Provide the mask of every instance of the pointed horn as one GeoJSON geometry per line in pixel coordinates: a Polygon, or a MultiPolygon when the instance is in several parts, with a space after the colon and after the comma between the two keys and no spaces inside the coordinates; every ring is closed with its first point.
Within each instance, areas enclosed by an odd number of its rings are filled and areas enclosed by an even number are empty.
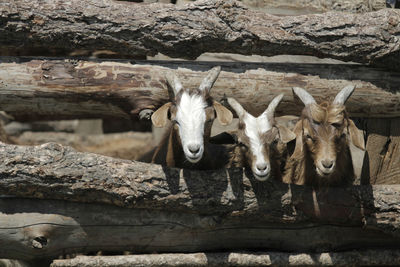
{"type": "Polygon", "coordinates": [[[300,99],[304,104],[304,105],[308,105],[311,104],[316,103],[315,99],[306,91],[304,89],[297,87],[293,87],[293,91],[300,99]]]}
{"type": "Polygon", "coordinates": [[[221,70],[221,67],[219,66],[215,66],[217,67],[212,68],[207,75],[203,80],[199,87],[200,90],[203,91],[207,90],[207,94],[210,91],[215,82],[218,77],[221,70]]]}
{"type": "Polygon", "coordinates": [[[180,81],[177,76],[173,73],[167,73],[166,78],[167,82],[171,88],[172,88],[175,95],[177,95],[177,94],[183,87],[180,81]]]}
{"type": "Polygon", "coordinates": [[[353,92],[355,88],[355,86],[353,85],[349,85],[342,89],[336,96],[333,102],[333,104],[340,105],[344,105],[347,100],[351,95],[353,92]]]}
{"type": "Polygon", "coordinates": [[[233,98],[228,98],[227,100],[229,104],[236,113],[238,116],[240,118],[244,116],[246,112],[239,102],[238,102],[233,98]]]}
{"type": "Polygon", "coordinates": [[[273,99],[268,106],[268,108],[262,113],[265,114],[268,116],[273,116],[275,112],[276,107],[278,106],[282,99],[284,95],[285,94],[280,94],[273,99]]]}

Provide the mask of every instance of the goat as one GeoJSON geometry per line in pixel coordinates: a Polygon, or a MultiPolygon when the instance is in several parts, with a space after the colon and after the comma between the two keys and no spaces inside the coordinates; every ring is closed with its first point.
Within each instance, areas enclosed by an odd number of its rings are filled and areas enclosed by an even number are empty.
{"type": "Polygon", "coordinates": [[[224,163],[220,160],[223,155],[223,150],[219,150],[214,149],[213,155],[209,155],[208,149],[214,146],[208,143],[213,120],[217,118],[222,125],[227,125],[231,123],[233,116],[229,110],[213,99],[210,95],[210,91],[220,72],[221,67],[214,67],[203,80],[198,89],[190,90],[183,87],[180,81],[175,74],[170,74],[166,76],[167,83],[173,90],[174,97],[172,101],[165,104],[153,113],[151,118],[152,122],[155,127],[163,127],[168,126],[168,130],[153,154],[151,162],[165,165],[171,167],[175,167],[201,169],[215,169],[224,167],[224,163]]]}
{"type": "Polygon", "coordinates": [[[349,145],[351,142],[356,147],[360,149],[365,150],[363,133],[358,130],[353,121],[349,118],[344,105],[354,90],[355,86],[347,86],[338,93],[332,103],[324,102],[318,105],[314,98],[302,88],[294,87],[293,91],[305,105],[300,118],[293,131],[296,135],[296,143],[294,151],[287,163],[284,176],[283,181],[287,183],[293,183],[301,185],[310,185],[315,187],[326,186],[342,186],[351,184],[354,179],[354,172],[349,145]]]}
{"type": "Polygon", "coordinates": [[[233,98],[228,98],[228,102],[239,118],[239,127],[236,133],[239,146],[234,153],[241,155],[242,165],[250,168],[255,178],[260,181],[265,181],[272,176],[277,179],[281,180],[282,176],[281,172],[284,166],[286,150],[286,143],[296,138],[295,134],[284,126],[276,124],[274,117],[275,109],[283,98],[283,94],[275,97],[270,103],[267,109],[259,116],[255,117],[250,114],[233,98]]]}

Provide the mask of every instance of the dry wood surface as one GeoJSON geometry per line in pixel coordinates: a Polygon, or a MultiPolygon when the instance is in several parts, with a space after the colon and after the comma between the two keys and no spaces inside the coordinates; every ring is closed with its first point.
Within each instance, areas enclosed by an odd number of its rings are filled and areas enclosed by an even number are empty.
{"type": "Polygon", "coordinates": [[[68,1],[14,0],[0,2],[0,47],[1,55],[41,55],[54,56],[98,53],[105,50],[113,52],[115,57],[142,58],[160,53],[173,57],[194,59],[205,52],[225,52],[252,55],[250,54],[269,56],[283,54],[296,55],[312,55],[362,63],[398,70],[400,65],[400,10],[384,9],[379,11],[361,14],[355,14],[344,12],[333,12],[287,17],[280,17],[257,11],[249,10],[238,1],[228,0],[205,0],[181,6],[160,3],[150,4],[137,4],[129,2],[106,0],[68,1]]]}
{"type": "Polygon", "coordinates": [[[368,185],[326,189],[316,192],[307,187],[283,184],[272,179],[266,182],[258,182],[247,171],[240,169],[223,169],[215,171],[195,171],[170,168],[138,162],[111,158],[94,154],[78,152],[68,147],[50,143],[43,145],[30,147],[0,144],[0,194],[18,197],[2,197],[0,203],[0,220],[2,224],[0,231],[0,257],[27,259],[54,257],[63,253],[84,252],[100,250],[117,251],[129,250],[137,252],[186,252],[269,248],[294,251],[325,251],[382,246],[387,247],[398,247],[400,243],[399,219],[400,185],[368,185]]]}
{"type": "Polygon", "coordinates": [[[332,100],[341,89],[349,84],[355,84],[357,88],[346,104],[351,116],[366,117],[400,117],[400,96],[399,91],[400,77],[398,73],[369,68],[358,65],[268,63],[191,62],[173,61],[111,61],[38,59],[24,58],[2,58],[0,65],[0,107],[18,120],[51,120],[85,118],[120,118],[137,120],[139,112],[144,109],[154,109],[168,101],[168,96],[165,78],[166,73],[175,71],[185,87],[198,87],[208,70],[217,65],[222,65],[222,71],[210,94],[217,100],[221,100],[224,96],[234,97],[253,115],[261,114],[274,97],[281,93],[286,94],[277,109],[277,115],[299,115],[304,103],[293,97],[292,86],[303,87],[311,93],[317,101],[332,100]]]}

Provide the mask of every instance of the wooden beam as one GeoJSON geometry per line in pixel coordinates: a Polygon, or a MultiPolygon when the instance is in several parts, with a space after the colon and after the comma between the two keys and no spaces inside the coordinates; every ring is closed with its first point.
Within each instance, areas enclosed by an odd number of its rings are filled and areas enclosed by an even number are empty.
{"type": "Polygon", "coordinates": [[[284,93],[284,98],[277,110],[278,115],[288,114],[299,115],[303,105],[297,98],[293,99],[292,86],[305,87],[318,101],[331,100],[341,88],[349,84],[355,84],[357,88],[346,105],[351,115],[361,117],[400,117],[400,96],[399,92],[400,82],[400,74],[356,65],[308,64],[276,63],[185,62],[165,61],[102,61],[13,58],[2,58],[0,65],[0,107],[18,120],[44,120],[86,118],[130,118],[137,119],[137,114],[144,109],[155,109],[168,100],[165,76],[167,72],[176,72],[186,87],[197,87],[207,71],[214,66],[221,65],[222,71],[211,93],[219,101],[225,96],[233,96],[250,112],[255,115],[264,111],[268,104],[277,94],[284,93]]]}
{"type": "Polygon", "coordinates": [[[168,267],[189,266],[206,267],[210,266],[230,267],[228,266],[246,267],[255,266],[259,267],[266,266],[357,266],[390,266],[397,265],[400,260],[400,250],[383,250],[359,250],[338,252],[320,253],[309,253],[261,252],[250,252],[200,253],[187,253],[151,254],[116,256],[80,256],[70,259],[62,259],[53,261],[50,267],[78,267],[82,266],[103,267],[144,266],[149,267],[164,266],[168,267]]]}
{"type": "Polygon", "coordinates": [[[316,192],[307,187],[283,184],[272,179],[266,182],[260,182],[244,169],[224,169],[213,171],[201,171],[174,169],[145,163],[111,158],[94,154],[77,152],[71,148],[51,143],[45,145],[29,147],[0,144],[0,194],[11,195],[30,199],[3,197],[0,202],[0,257],[27,259],[50,257],[55,257],[61,253],[99,250],[147,252],[161,251],[178,252],[264,248],[295,251],[324,251],[371,247],[398,247],[400,243],[400,206],[400,185],[368,185],[343,188],[329,188],[316,192]]]}
{"type": "Polygon", "coordinates": [[[386,9],[375,12],[360,14],[350,14],[346,12],[332,12],[289,17],[279,17],[260,12],[249,10],[237,1],[231,0],[205,0],[180,6],[165,4],[138,4],[121,1],[103,0],[100,5],[96,0],[81,1],[77,0],[66,1],[58,0],[47,3],[37,0],[15,0],[13,1],[0,3],[0,47],[1,55],[44,55],[48,56],[73,55],[107,50],[119,57],[142,58],[160,53],[173,57],[194,59],[205,52],[224,52],[250,55],[254,54],[268,56],[283,54],[313,55],[363,63],[398,70],[400,65],[400,45],[399,32],[400,10],[386,9]]]}

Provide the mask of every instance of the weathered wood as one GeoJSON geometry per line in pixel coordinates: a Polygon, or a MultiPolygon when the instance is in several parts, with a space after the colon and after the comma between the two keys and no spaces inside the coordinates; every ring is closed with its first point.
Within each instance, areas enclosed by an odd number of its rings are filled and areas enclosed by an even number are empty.
{"type": "Polygon", "coordinates": [[[0,230],[0,257],[16,258],[24,260],[53,259],[66,254],[95,252],[99,251],[116,252],[130,251],[134,253],[215,251],[228,250],[256,250],[271,249],[283,251],[322,252],[338,250],[361,249],[372,247],[399,248],[400,236],[396,233],[386,233],[373,229],[363,228],[360,223],[355,224],[342,217],[343,222],[326,224],[308,219],[301,222],[278,222],[286,219],[276,214],[269,214],[268,210],[260,211],[255,216],[225,214],[215,215],[204,215],[166,210],[146,209],[131,209],[105,205],[76,203],[64,201],[9,198],[2,197],[0,201],[0,221],[2,222],[0,230]]]}
{"type": "Polygon", "coordinates": [[[197,171],[174,169],[138,162],[116,159],[93,154],[77,152],[70,148],[51,143],[45,145],[30,147],[0,144],[0,193],[22,197],[71,201],[80,203],[26,200],[14,198],[2,198],[0,206],[0,257],[31,258],[54,256],[59,253],[102,249],[107,250],[131,250],[137,252],[170,251],[179,252],[231,249],[267,248],[284,250],[321,251],[377,246],[398,247],[400,243],[400,185],[371,185],[324,189],[315,193],[311,188],[284,184],[274,181],[260,182],[253,178],[250,173],[241,169],[225,169],[214,171],[197,171]],[[99,204],[114,204],[109,207],[99,204]]]}
{"type": "Polygon", "coordinates": [[[110,50],[118,56],[142,58],[147,55],[155,55],[158,51],[171,57],[194,59],[204,52],[224,52],[244,54],[253,54],[269,56],[283,54],[314,55],[320,57],[327,57],[381,66],[398,70],[400,65],[400,41],[398,37],[400,30],[400,11],[389,9],[363,14],[354,14],[335,12],[289,17],[279,17],[247,9],[238,2],[231,0],[205,0],[181,6],[162,4],[141,5],[120,1],[104,0],[100,3],[96,0],[88,0],[84,2],[78,0],[66,1],[60,0],[48,2],[37,0],[15,0],[13,1],[0,3],[0,47],[1,55],[62,55],[83,53],[82,51],[110,50]]]}
{"type": "Polygon", "coordinates": [[[398,265],[400,258],[400,252],[396,250],[358,250],[356,251],[335,252],[327,253],[315,253],[311,254],[301,253],[268,252],[242,253],[229,252],[223,253],[202,253],[184,254],[180,253],[172,254],[162,254],[115,256],[79,256],[73,259],[55,260],[50,267],[107,267],[144,266],[149,267],[162,266],[166,267],[201,266],[213,267],[211,266],[226,267],[230,266],[245,267],[272,266],[366,266],[391,266],[398,265]]]}
{"type": "Polygon", "coordinates": [[[250,112],[255,115],[264,111],[268,104],[277,94],[284,93],[284,99],[277,109],[277,115],[285,114],[298,115],[303,107],[302,101],[293,98],[292,86],[304,87],[319,101],[332,99],[340,89],[349,84],[358,86],[346,105],[351,116],[368,117],[400,117],[400,96],[399,92],[400,82],[400,74],[392,72],[355,65],[260,63],[198,62],[150,61],[140,61],[133,63],[122,61],[108,61],[104,62],[65,60],[35,60],[20,58],[2,58],[3,62],[0,66],[0,107],[14,116],[17,120],[33,120],[87,118],[136,118],[141,109],[154,109],[168,100],[165,76],[167,72],[176,71],[186,87],[198,87],[206,72],[215,65],[222,65],[222,71],[211,92],[217,101],[226,96],[233,96],[250,112]],[[15,59],[20,63],[12,63],[15,59]]]}

